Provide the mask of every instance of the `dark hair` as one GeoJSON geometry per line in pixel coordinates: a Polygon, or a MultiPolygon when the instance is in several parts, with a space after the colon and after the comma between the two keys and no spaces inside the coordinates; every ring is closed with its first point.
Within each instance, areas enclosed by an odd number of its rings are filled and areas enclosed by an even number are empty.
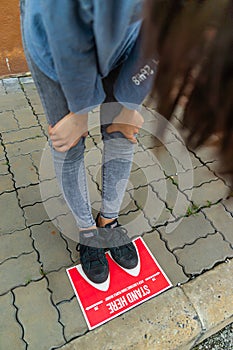
{"type": "Polygon", "coordinates": [[[156,99],[158,112],[169,119],[181,96],[185,93],[189,95],[187,104],[184,111],[183,123],[188,130],[187,144],[194,148],[203,144],[212,134],[221,133],[219,148],[223,171],[230,174],[233,185],[233,100],[232,96],[233,86],[233,30],[232,26],[233,12],[233,0],[183,0],[147,0],[145,8],[144,49],[146,57],[159,56],[158,70],[151,93],[152,99],[156,99]]]}

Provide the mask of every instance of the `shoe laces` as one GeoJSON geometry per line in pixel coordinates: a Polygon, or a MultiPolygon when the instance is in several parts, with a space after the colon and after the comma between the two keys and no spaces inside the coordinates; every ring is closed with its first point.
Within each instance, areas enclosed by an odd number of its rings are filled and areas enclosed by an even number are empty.
{"type": "Polygon", "coordinates": [[[77,247],[77,251],[82,253],[82,254],[83,258],[89,262],[91,265],[91,263],[95,265],[95,261],[97,263],[102,262],[100,263],[104,264],[103,259],[104,250],[101,248],[96,248],[89,246],[83,245],[79,243],[78,243],[77,247]],[[82,249],[82,252],[81,251],[82,249]]]}

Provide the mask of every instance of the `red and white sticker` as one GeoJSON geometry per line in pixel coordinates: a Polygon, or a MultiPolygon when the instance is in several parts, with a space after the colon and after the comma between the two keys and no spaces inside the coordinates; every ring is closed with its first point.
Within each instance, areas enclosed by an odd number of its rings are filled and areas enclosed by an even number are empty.
{"type": "Polygon", "coordinates": [[[145,244],[142,238],[136,238],[133,242],[137,250],[139,258],[139,263],[135,269],[125,269],[120,266],[113,260],[108,252],[106,254],[110,271],[108,279],[104,283],[96,284],[89,280],[84,273],[80,265],[67,269],[67,273],[80,305],[88,326],[90,330],[110,320],[171,287],[171,283],[148,248],[145,244]]]}

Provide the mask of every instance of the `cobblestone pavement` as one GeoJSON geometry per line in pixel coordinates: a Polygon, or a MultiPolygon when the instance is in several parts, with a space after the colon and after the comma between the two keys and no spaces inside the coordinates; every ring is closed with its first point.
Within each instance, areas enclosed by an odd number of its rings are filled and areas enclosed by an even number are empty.
{"type": "MultiPolygon", "coordinates": [[[[47,143],[47,127],[44,113],[31,77],[1,79],[0,84],[0,210],[1,214],[0,231],[0,313],[2,317],[0,328],[0,349],[24,349],[39,350],[60,348],[74,339],[89,333],[77,301],[66,274],[66,268],[77,264],[79,260],[75,242],[70,239],[74,225],[73,219],[60,193],[51,164],[42,159],[43,151],[47,143]],[[64,227],[71,233],[64,236],[64,227]]],[[[226,180],[217,172],[218,158],[213,147],[207,146],[197,151],[188,153],[190,162],[182,161],[182,142],[176,134],[171,133],[164,145],[147,131],[143,129],[139,136],[131,175],[120,216],[121,223],[129,226],[134,235],[141,235],[174,285],[184,284],[233,256],[233,236],[232,232],[233,198],[229,196],[229,187],[226,180]],[[171,152],[176,149],[175,155],[171,152]]],[[[94,110],[90,115],[90,134],[86,141],[86,159],[88,179],[94,215],[99,210],[101,196],[100,165],[102,147],[98,128],[95,124],[99,110],[94,110]]],[[[147,124],[156,117],[149,113],[147,124]]],[[[174,119],[174,125],[179,125],[179,117],[174,119]]]]}

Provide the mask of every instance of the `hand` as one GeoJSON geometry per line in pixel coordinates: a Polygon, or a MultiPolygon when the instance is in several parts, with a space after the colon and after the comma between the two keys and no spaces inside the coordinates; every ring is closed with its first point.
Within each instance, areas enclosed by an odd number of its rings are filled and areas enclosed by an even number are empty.
{"type": "Polygon", "coordinates": [[[140,113],[135,110],[130,110],[124,107],[123,108],[119,115],[115,117],[111,125],[107,127],[106,131],[109,133],[117,132],[121,132],[129,141],[135,144],[137,143],[136,137],[135,136],[139,131],[143,124],[144,120],[140,113]]]}
{"type": "Polygon", "coordinates": [[[56,124],[51,128],[50,124],[48,129],[50,138],[52,142],[54,149],[60,152],[65,152],[76,145],[83,136],[86,137],[88,134],[88,114],[80,114],[78,115],[71,112],[64,117],[56,124]]]}

